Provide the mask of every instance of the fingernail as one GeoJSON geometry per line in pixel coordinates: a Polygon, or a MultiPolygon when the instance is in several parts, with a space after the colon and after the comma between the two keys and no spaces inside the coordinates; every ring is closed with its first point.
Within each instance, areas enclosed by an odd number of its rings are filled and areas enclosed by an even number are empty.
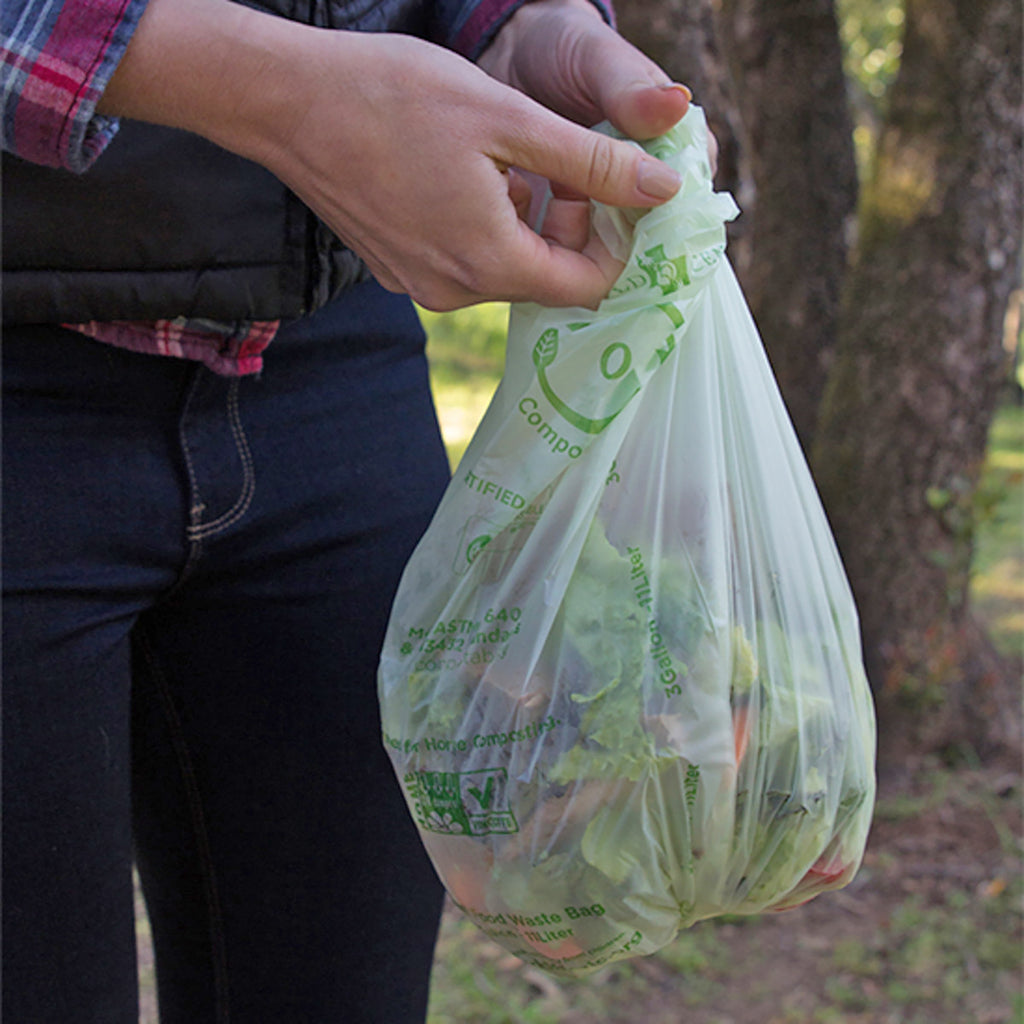
{"type": "Polygon", "coordinates": [[[640,162],[637,177],[637,185],[640,191],[649,197],[661,200],[668,199],[675,195],[681,184],[681,176],[662,161],[655,159],[646,159],[640,162]]]}
{"type": "Polygon", "coordinates": [[[688,101],[692,101],[693,95],[690,89],[685,85],[681,83],[670,83],[660,87],[661,90],[667,92],[682,92],[688,101]]]}

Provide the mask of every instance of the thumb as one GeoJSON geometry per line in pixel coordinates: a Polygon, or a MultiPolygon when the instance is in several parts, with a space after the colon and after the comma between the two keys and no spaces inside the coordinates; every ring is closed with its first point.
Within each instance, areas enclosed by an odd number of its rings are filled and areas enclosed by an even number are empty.
{"type": "Polygon", "coordinates": [[[665,133],[679,121],[689,108],[692,95],[686,86],[678,83],[655,85],[638,82],[611,94],[606,104],[609,120],[623,133],[635,139],[649,139],[665,133]]]}
{"type": "Polygon", "coordinates": [[[693,97],[685,85],[673,82],[659,66],[613,31],[602,25],[603,31],[593,31],[586,36],[586,45],[577,49],[577,78],[597,109],[624,134],[635,139],[648,139],[665,133],[684,116],[693,97]]]}
{"type": "Polygon", "coordinates": [[[680,176],[660,160],[643,152],[638,146],[579,126],[538,106],[534,118],[507,137],[507,153],[495,155],[499,160],[537,174],[599,202],[619,207],[649,207],[659,205],[674,196],[681,184],[680,176]]]}

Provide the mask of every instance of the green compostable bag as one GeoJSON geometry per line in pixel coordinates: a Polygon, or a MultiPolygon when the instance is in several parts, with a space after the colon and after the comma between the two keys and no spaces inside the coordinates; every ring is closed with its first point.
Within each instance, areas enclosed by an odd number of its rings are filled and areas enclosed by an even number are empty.
{"type": "Polygon", "coordinates": [[[594,207],[594,230],[628,264],[599,310],[512,307],[505,376],[402,580],[384,645],[379,680],[384,741],[429,855],[453,900],[486,934],[523,959],[559,976],[575,976],[622,958],[654,952],[701,918],[789,908],[850,881],[861,861],[873,806],[875,729],[851,594],[816,492],[725,250],[724,222],[737,213],[731,197],[713,192],[704,113],[694,106],[675,129],[645,147],[683,174],[677,197],[650,212],[594,207]]]}

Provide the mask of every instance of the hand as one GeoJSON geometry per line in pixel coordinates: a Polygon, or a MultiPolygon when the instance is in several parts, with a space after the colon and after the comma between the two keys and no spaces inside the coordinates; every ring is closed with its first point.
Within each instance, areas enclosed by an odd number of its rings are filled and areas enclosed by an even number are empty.
{"type": "Polygon", "coordinates": [[[606,24],[595,6],[587,0],[535,0],[520,7],[477,62],[495,78],[518,89],[550,109],[586,126],[607,120],[627,136],[641,141],[663,134],[685,115],[692,95],[686,86],[672,81],[662,69],[606,24]]]}
{"type": "MultiPolygon", "coordinates": [[[[606,120],[627,136],[641,141],[664,133],[686,114],[692,96],[687,86],[672,82],[665,72],[608,26],[590,0],[535,0],[519,8],[478,61],[493,76],[536,99],[546,107],[588,126],[606,120]]],[[[552,197],[539,230],[551,242],[586,254],[616,275],[622,266],[611,260],[600,241],[591,235],[589,197],[557,179],[547,182],[530,181],[533,191],[530,220],[534,222],[543,185],[550,185],[552,197]]]]}
{"type": "Polygon", "coordinates": [[[303,117],[263,162],[289,184],[364,259],[383,286],[407,293],[428,308],[448,309],[487,299],[528,299],[550,305],[596,305],[614,282],[619,269],[603,250],[569,245],[555,236],[540,237],[522,220],[524,193],[514,167],[563,183],[580,193],[614,205],[652,206],[674,194],[679,180],[664,165],[629,146],[581,128],[441,48],[402,36],[320,33],[322,78],[342,79],[334,88],[313,91],[303,117]]]}
{"type": "Polygon", "coordinates": [[[551,305],[597,305],[618,271],[605,257],[537,236],[521,219],[525,197],[521,183],[508,170],[518,166],[611,205],[653,207],[671,196],[679,179],[662,164],[631,146],[587,131],[448,51],[406,36],[315,29],[221,0],[152,0],[103,99],[102,110],[193,130],[232,150],[263,164],[294,190],[367,264],[385,287],[406,292],[428,308],[449,309],[488,299],[529,299],[551,305]]]}

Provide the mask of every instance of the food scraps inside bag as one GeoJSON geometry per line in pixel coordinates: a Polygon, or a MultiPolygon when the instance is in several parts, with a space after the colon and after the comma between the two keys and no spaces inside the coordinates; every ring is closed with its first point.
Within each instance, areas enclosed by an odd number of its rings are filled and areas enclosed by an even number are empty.
{"type": "Polygon", "coordinates": [[[730,196],[713,192],[703,111],[694,106],[672,131],[644,147],[680,171],[684,184],[675,199],[646,213],[594,206],[594,229],[627,266],[598,311],[513,306],[502,382],[401,582],[383,649],[379,685],[384,740],[423,842],[452,899],[486,934],[524,960],[561,977],[578,976],[620,959],[654,952],[702,918],[788,909],[850,881],[861,862],[874,802],[874,717],[850,590],[816,492],[725,250],[725,223],[738,212],[730,196]]]}

